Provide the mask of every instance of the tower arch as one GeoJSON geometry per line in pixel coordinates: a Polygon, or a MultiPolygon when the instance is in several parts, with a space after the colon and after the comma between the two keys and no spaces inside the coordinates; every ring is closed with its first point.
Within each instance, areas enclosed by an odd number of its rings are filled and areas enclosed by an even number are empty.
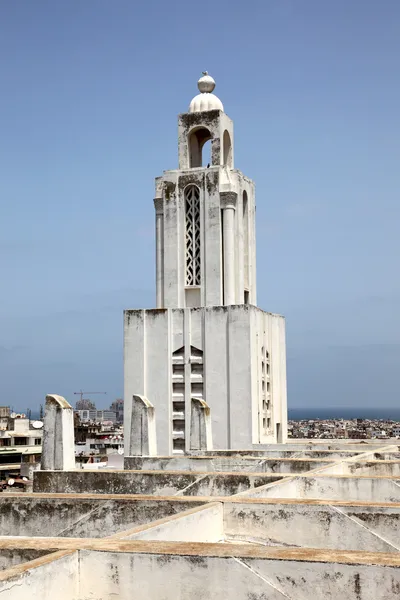
{"type": "Polygon", "coordinates": [[[223,165],[229,168],[232,168],[232,147],[231,140],[229,132],[226,129],[223,134],[223,165]]]}
{"type": "Polygon", "coordinates": [[[204,126],[200,126],[195,128],[190,131],[188,137],[189,159],[189,167],[193,168],[205,166],[203,163],[203,148],[206,143],[213,137],[210,131],[204,126]]]}

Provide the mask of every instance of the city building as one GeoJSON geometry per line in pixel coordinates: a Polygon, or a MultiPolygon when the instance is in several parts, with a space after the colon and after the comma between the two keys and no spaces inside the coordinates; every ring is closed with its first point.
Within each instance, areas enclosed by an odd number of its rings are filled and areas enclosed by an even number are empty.
{"type": "Polygon", "coordinates": [[[124,400],[122,399],[116,399],[110,406],[110,410],[115,412],[116,414],[116,422],[122,424],[124,420],[124,400]]]}
{"type": "Polygon", "coordinates": [[[86,410],[96,410],[96,406],[93,402],[88,399],[80,398],[80,399],[76,401],[76,409],[77,411],[86,410]]]}
{"type": "Polygon", "coordinates": [[[130,402],[135,395],[145,398],[146,406],[154,408],[157,452],[162,454],[187,453],[192,450],[190,441],[193,422],[192,402],[202,402],[210,416],[210,442],[215,449],[249,448],[272,442],[285,442],[287,434],[285,322],[282,316],[265,312],[257,307],[256,280],[255,194],[254,183],[234,166],[234,145],[233,122],[227,115],[219,98],[212,93],[216,82],[206,73],[198,82],[199,93],[190,104],[189,111],[178,117],[178,168],[164,172],[155,182],[156,266],[156,309],[126,310],[124,330],[124,375],[125,429],[129,431],[132,415],[130,402]],[[204,146],[211,142],[211,157],[208,165],[204,158],[204,146]]]}
{"type": "Polygon", "coordinates": [[[24,476],[31,479],[33,470],[39,469],[42,450],[43,423],[38,421],[31,421],[25,418],[14,418],[8,417],[7,429],[0,429],[0,469],[2,478],[6,479],[12,476],[24,476]]]}
{"type": "Polygon", "coordinates": [[[89,422],[100,423],[107,422],[116,423],[117,419],[116,412],[112,410],[105,410],[89,409],[87,410],[79,410],[75,411],[79,418],[82,423],[89,422]]]}
{"type": "Polygon", "coordinates": [[[6,428],[10,417],[11,412],[9,406],[3,406],[1,407],[0,408],[0,429],[6,428]]]}

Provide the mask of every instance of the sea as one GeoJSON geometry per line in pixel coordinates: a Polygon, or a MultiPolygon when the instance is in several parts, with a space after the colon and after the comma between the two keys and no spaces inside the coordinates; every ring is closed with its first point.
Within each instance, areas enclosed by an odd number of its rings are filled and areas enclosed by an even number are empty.
{"type": "MultiPolygon", "coordinates": [[[[400,421],[400,404],[398,407],[386,408],[381,408],[355,407],[351,408],[347,407],[319,407],[297,408],[288,408],[288,418],[292,420],[315,420],[320,419],[324,420],[333,419],[352,419],[361,418],[373,420],[387,420],[400,421]]],[[[31,419],[39,419],[39,412],[32,410],[31,419]]]]}
{"type": "Polygon", "coordinates": [[[358,418],[362,419],[379,420],[389,420],[400,421],[400,406],[398,407],[388,408],[374,407],[370,408],[366,407],[320,407],[298,408],[288,408],[288,418],[292,420],[315,420],[320,419],[324,420],[333,419],[354,419],[358,418]]]}

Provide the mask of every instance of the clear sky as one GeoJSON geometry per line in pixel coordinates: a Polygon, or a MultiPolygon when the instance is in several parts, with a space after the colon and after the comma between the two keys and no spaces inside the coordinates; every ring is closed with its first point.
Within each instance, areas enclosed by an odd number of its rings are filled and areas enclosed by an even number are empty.
{"type": "Polygon", "coordinates": [[[59,393],[74,402],[74,390],[107,391],[108,397],[93,396],[101,407],[122,394],[122,309],[155,306],[153,179],[165,169],[177,167],[177,114],[186,111],[202,70],[208,70],[217,82],[216,92],[235,125],[235,164],[257,184],[258,305],[287,317],[289,406],[399,406],[400,333],[399,223],[400,157],[400,1],[396,0],[228,0],[192,2],[155,0],[20,0],[0,2],[0,402],[21,409],[38,406],[47,393],[59,393]]]}

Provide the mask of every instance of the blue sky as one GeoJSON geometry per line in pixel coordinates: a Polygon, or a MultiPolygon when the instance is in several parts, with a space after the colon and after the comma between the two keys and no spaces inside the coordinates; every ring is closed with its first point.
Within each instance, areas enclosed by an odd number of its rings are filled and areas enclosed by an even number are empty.
{"type": "Polygon", "coordinates": [[[400,3],[396,0],[336,0],[330,3],[319,0],[221,0],[214,2],[107,0],[21,0],[0,4],[0,260],[2,291],[0,298],[0,402],[21,409],[38,406],[46,393],[60,393],[73,402],[79,388],[109,392],[97,404],[106,405],[122,393],[122,309],[155,306],[153,209],[154,177],[177,164],[177,114],[187,109],[202,70],[208,70],[217,80],[217,93],[235,124],[235,164],[257,183],[258,305],[287,317],[289,406],[399,406],[397,374],[400,364],[399,192],[400,122],[400,3]]]}

